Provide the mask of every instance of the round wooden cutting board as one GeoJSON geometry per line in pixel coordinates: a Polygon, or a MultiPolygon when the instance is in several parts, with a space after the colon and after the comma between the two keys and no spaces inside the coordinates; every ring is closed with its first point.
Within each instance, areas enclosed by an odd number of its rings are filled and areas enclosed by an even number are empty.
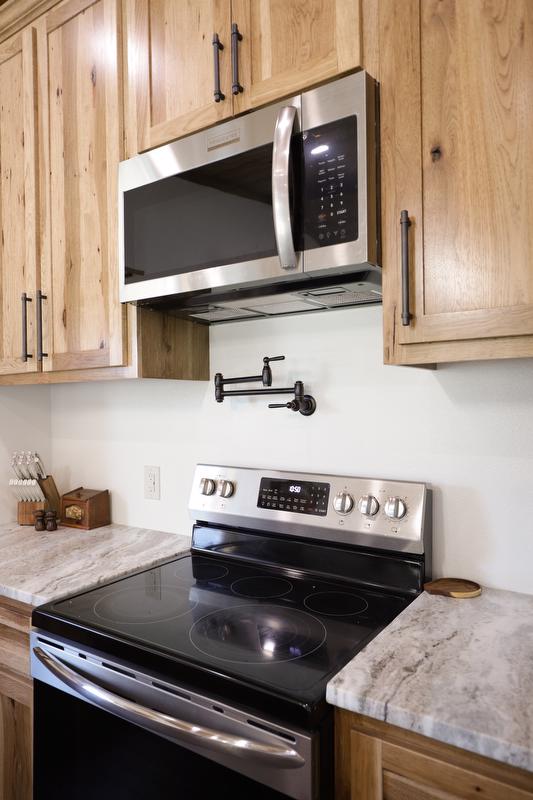
{"type": "Polygon", "coordinates": [[[441,595],[461,599],[477,597],[481,594],[481,587],[478,583],[469,580],[453,578],[442,578],[424,584],[424,590],[431,594],[441,595]]]}

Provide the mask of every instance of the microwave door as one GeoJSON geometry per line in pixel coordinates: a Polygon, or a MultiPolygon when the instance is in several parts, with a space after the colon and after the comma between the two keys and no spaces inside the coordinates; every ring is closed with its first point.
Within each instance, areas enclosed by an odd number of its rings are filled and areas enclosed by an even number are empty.
{"type": "Polygon", "coordinates": [[[121,165],[125,181],[121,197],[121,297],[122,301],[154,299],[159,297],[289,280],[303,271],[301,254],[296,252],[293,237],[298,221],[291,220],[291,208],[302,206],[294,200],[293,159],[299,150],[291,145],[291,135],[299,126],[299,97],[214,128],[221,142],[226,134],[238,132],[238,141],[209,150],[209,132],[203,132],[137,157],[121,165]],[[148,157],[151,164],[170,164],[169,174],[159,174],[157,178],[134,184],[129,167],[148,157]],[[177,171],[176,164],[186,168],[177,171]]]}

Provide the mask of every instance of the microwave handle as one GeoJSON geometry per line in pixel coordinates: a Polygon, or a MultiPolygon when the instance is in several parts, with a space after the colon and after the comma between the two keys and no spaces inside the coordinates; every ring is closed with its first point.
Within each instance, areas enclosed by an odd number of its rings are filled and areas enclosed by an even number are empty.
{"type": "Polygon", "coordinates": [[[297,266],[297,261],[293,238],[290,208],[289,179],[290,144],[296,116],[296,108],[292,106],[284,106],[279,111],[274,132],[272,174],[272,196],[274,228],[277,247],[281,267],[286,270],[293,269],[297,266]]]}

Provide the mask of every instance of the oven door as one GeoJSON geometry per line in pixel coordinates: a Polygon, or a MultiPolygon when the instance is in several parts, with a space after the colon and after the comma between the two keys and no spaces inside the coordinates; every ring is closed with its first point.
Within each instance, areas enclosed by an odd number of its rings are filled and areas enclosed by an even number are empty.
{"type": "Polygon", "coordinates": [[[119,171],[119,253],[122,301],[136,301],[225,287],[286,280],[302,272],[302,257],[294,248],[298,235],[292,210],[296,200],[294,193],[298,138],[293,135],[300,130],[301,97],[297,96],[244,117],[190,136],[122,162],[119,171]]]}
{"type": "Polygon", "coordinates": [[[313,755],[317,745],[312,736],[291,730],[159,680],[86,650],[82,652],[74,645],[43,637],[34,632],[32,636],[32,673],[34,681],[34,800],[94,800],[99,797],[117,800],[146,800],[172,798],[203,799],[215,794],[217,799],[243,797],[312,800],[318,797],[313,755]]]}

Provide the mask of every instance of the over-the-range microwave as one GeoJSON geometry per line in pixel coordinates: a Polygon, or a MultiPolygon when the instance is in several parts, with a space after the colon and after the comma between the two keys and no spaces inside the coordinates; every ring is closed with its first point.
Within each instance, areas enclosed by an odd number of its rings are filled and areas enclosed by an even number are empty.
{"type": "Polygon", "coordinates": [[[365,72],[359,72],[121,162],[119,173],[119,251],[121,280],[120,299],[161,308],[208,323],[342,307],[381,301],[381,271],[379,266],[377,89],[374,80],[365,72]]]}

